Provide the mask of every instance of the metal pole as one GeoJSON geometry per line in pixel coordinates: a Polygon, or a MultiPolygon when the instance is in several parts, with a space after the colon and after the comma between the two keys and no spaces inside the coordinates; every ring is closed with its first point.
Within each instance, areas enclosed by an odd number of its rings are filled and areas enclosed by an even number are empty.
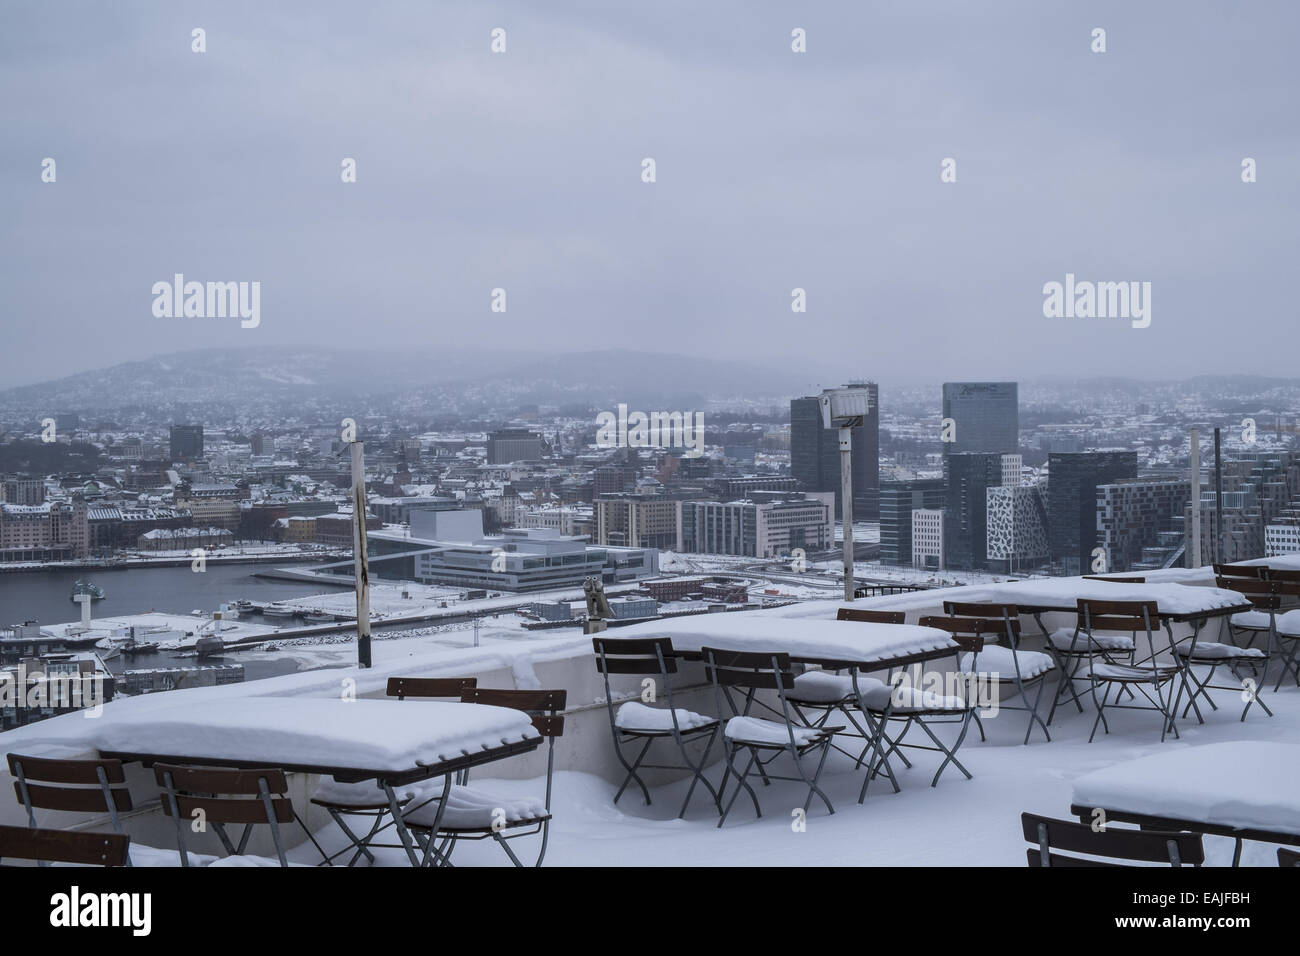
{"type": "Polygon", "coordinates": [[[1190,568],[1197,568],[1201,566],[1201,558],[1200,539],[1201,535],[1200,520],[1200,470],[1199,431],[1193,428],[1190,433],[1190,447],[1189,462],[1190,472],[1191,526],[1185,565],[1190,568]]]}
{"type": "Polygon", "coordinates": [[[371,668],[370,610],[367,543],[365,523],[366,505],[364,454],[364,443],[355,441],[351,443],[351,469],[353,489],[354,526],[353,530],[354,576],[356,592],[358,663],[361,668],[371,668]]]}
{"type": "Polygon", "coordinates": [[[840,427],[839,432],[839,445],[841,465],[844,580],[844,601],[850,602],[854,601],[854,583],[853,576],[854,558],[852,524],[853,519],[852,480],[851,427],[840,427]]]}
{"type": "Polygon", "coordinates": [[[1215,484],[1215,491],[1216,507],[1214,523],[1215,538],[1214,545],[1214,551],[1216,562],[1222,563],[1224,559],[1223,546],[1223,510],[1221,460],[1221,429],[1217,426],[1214,430],[1215,484]]]}

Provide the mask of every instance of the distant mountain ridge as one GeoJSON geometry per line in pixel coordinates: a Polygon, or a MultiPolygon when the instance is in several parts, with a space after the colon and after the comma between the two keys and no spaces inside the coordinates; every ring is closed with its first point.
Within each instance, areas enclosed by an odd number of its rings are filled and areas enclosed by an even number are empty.
{"type": "Polygon", "coordinates": [[[578,353],[550,354],[510,350],[348,351],[280,346],[257,349],[208,349],[166,354],[0,391],[0,409],[40,408],[68,411],[160,405],[228,403],[241,398],[252,401],[338,399],[359,396],[381,397],[458,386],[482,388],[497,384],[518,399],[546,402],[602,401],[613,395],[628,401],[709,394],[778,396],[799,391],[798,377],[756,365],[688,356],[613,349],[578,353]]]}

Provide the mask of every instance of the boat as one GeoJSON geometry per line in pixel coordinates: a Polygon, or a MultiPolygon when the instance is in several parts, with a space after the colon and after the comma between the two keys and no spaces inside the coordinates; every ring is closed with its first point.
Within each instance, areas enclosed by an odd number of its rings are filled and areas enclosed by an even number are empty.
{"type": "Polygon", "coordinates": [[[237,611],[244,612],[254,611],[256,607],[253,602],[245,599],[234,602],[233,606],[237,611]]]}
{"type": "Polygon", "coordinates": [[[92,600],[104,600],[106,595],[103,588],[90,582],[79,579],[74,583],[70,596],[70,600],[75,602],[82,595],[89,595],[92,600]]]}
{"type": "Polygon", "coordinates": [[[271,604],[264,607],[262,612],[265,617],[280,618],[292,618],[296,613],[294,609],[281,605],[271,604]]]}
{"type": "Polygon", "coordinates": [[[318,610],[314,610],[303,613],[303,618],[306,622],[313,623],[332,623],[335,619],[334,615],[330,613],[318,610]]]}
{"type": "Polygon", "coordinates": [[[156,642],[138,642],[134,640],[130,640],[120,647],[121,653],[126,656],[132,656],[157,653],[160,645],[156,642]]]}

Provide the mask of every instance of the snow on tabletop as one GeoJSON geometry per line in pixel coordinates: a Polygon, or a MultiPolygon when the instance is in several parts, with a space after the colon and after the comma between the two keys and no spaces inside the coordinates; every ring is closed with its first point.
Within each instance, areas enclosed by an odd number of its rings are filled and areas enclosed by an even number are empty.
{"type": "Polygon", "coordinates": [[[1076,805],[1234,827],[1259,829],[1300,835],[1300,745],[1241,741],[1179,748],[1107,767],[1081,776],[1074,781],[1072,802],[1076,805]]]}
{"type": "Polygon", "coordinates": [[[630,626],[606,633],[607,639],[669,637],[676,651],[698,652],[704,647],[741,651],[789,654],[798,659],[828,659],[861,662],[881,661],[932,650],[955,647],[949,635],[942,630],[927,627],[804,619],[794,620],[756,611],[740,613],[708,614],[630,626]]]}
{"type": "Polygon", "coordinates": [[[1056,607],[1073,611],[1079,598],[1115,601],[1156,601],[1161,612],[1169,614],[1190,614],[1248,603],[1243,595],[1233,591],[1189,583],[1161,582],[1130,584],[1084,579],[1080,577],[1062,577],[932,589],[874,598],[861,598],[850,604],[842,602],[806,602],[772,612],[791,619],[832,619],[840,607],[880,610],[901,610],[906,612],[941,613],[943,601],[975,603],[989,602],[1056,607]]]}
{"type": "Polygon", "coordinates": [[[246,699],[235,705],[224,701],[203,701],[105,721],[86,721],[84,741],[102,752],[122,752],[237,761],[246,766],[300,765],[383,771],[400,771],[461,756],[463,751],[473,752],[539,737],[527,713],[502,707],[444,702],[263,697],[246,699]]]}

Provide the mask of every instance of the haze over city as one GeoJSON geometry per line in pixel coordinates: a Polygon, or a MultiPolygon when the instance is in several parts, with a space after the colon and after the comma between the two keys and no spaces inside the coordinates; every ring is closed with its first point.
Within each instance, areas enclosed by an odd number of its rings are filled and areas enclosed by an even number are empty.
{"type": "Polygon", "coordinates": [[[315,4],[312,17],[257,3],[23,3],[9,4],[0,44],[0,209],[7,334],[0,375],[18,385],[169,350],[317,343],[439,348],[496,342],[544,354],[613,347],[780,362],[817,381],[865,375],[911,383],[967,377],[1104,374],[1165,377],[1213,373],[1292,374],[1292,353],[1259,343],[1293,330],[1297,141],[1293,43],[1300,11],[1288,4],[1253,5],[1249,18],[1227,4],[875,4],[792,10],[782,3],[655,4],[645,8],[583,3],[315,4]],[[151,287],[179,272],[193,280],[261,282],[261,323],[153,316],[151,287]],[[1137,329],[1122,319],[1046,319],[1042,287],[1070,273],[1085,281],[1152,283],[1150,327],[1137,329]],[[509,21],[506,52],[490,51],[490,30],[509,21]],[[1091,29],[1108,29],[1106,53],[1091,52],[1091,29]],[[806,53],[792,53],[792,26],[806,31],[806,53]],[[791,313],[792,289],[805,289],[807,312],[791,313]],[[491,312],[492,290],[507,290],[508,310],[491,312]],[[193,27],[206,29],[206,52],[191,51],[193,27]],[[42,159],[57,161],[57,182],[42,182],[42,159]],[[340,164],[355,159],[356,182],[341,183],[340,164]],[[1245,157],[1257,162],[1257,182],[1241,181],[1245,157]],[[642,182],[643,159],[656,160],[656,181],[642,182]],[[944,160],[955,159],[956,182],[940,181],[944,160]]]}

